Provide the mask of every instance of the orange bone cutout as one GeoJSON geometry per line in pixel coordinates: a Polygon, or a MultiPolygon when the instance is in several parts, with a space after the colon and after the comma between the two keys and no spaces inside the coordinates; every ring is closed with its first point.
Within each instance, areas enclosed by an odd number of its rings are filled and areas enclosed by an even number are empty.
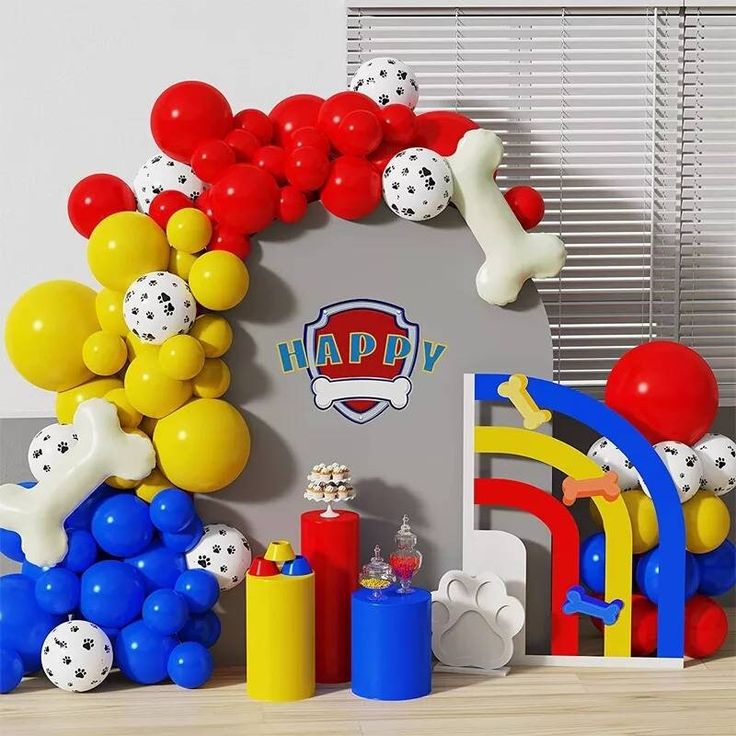
{"type": "Polygon", "coordinates": [[[620,495],[621,491],[618,485],[618,475],[613,471],[607,471],[603,476],[599,477],[577,480],[571,477],[566,477],[562,483],[563,501],[563,505],[570,506],[579,498],[589,498],[595,496],[602,496],[609,502],[614,500],[620,495]]]}
{"type": "Polygon", "coordinates": [[[498,386],[498,393],[500,397],[508,398],[522,417],[524,428],[528,430],[536,430],[543,424],[551,420],[551,411],[540,409],[527,390],[528,378],[522,374],[512,374],[509,379],[498,386]]]}

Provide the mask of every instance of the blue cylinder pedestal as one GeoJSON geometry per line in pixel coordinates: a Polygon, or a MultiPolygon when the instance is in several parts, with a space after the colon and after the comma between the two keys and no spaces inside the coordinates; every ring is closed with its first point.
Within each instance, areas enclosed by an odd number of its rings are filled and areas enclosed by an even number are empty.
{"type": "Polygon", "coordinates": [[[406,700],[425,696],[431,692],[431,597],[428,591],[416,588],[404,595],[392,587],[376,598],[373,590],[360,589],[352,594],[351,636],[352,640],[352,692],[361,697],[379,700],[406,700]]]}

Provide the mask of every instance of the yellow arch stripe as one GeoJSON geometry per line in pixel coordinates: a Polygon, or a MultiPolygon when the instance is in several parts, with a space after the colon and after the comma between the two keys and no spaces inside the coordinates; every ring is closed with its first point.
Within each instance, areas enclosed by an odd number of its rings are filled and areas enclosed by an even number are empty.
{"type": "MultiPolygon", "coordinates": [[[[606,549],[605,596],[607,600],[618,599],[623,600],[624,606],[616,623],[605,628],[604,651],[605,656],[631,656],[631,644],[632,534],[629,517],[624,502],[620,497],[611,503],[600,497],[592,497],[603,521],[606,549]]],[[[603,475],[602,469],[583,453],[553,437],[520,428],[479,426],[475,427],[474,440],[475,452],[506,454],[529,458],[550,465],[568,476],[579,480],[603,475]]]]}

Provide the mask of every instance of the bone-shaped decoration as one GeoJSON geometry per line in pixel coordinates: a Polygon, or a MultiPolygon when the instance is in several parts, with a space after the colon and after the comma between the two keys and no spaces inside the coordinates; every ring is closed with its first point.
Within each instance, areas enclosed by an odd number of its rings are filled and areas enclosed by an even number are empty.
{"type": "Polygon", "coordinates": [[[566,254],[562,241],[554,235],[542,233],[527,233],[522,227],[492,177],[503,157],[503,144],[495,133],[482,129],[467,131],[461,139],[455,153],[447,158],[453,177],[454,192],[451,199],[461,213],[482,249],[486,259],[476,276],[477,293],[490,304],[502,306],[515,301],[525,281],[530,278],[546,278],[556,276],[564,266],[566,254]]]}
{"type": "Polygon", "coordinates": [[[443,575],[436,590],[432,594],[432,650],[439,661],[445,665],[495,670],[507,664],[513,653],[513,637],[524,627],[524,608],[517,599],[507,594],[505,584],[499,576],[489,572],[474,576],[459,570],[450,570],[443,575]]]}
{"type": "Polygon", "coordinates": [[[567,615],[582,614],[598,618],[607,626],[613,625],[617,620],[624,605],[621,600],[615,599],[610,602],[602,601],[587,594],[582,586],[572,586],[567,592],[565,601],[562,607],[563,612],[567,615]]]}
{"type": "Polygon", "coordinates": [[[618,476],[616,472],[612,471],[608,471],[601,477],[578,480],[571,477],[567,477],[562,481],[563,504],[567,506],[573,505],[578,498],[589,498],[595,496],[602,496],[609,502],[613,501],[620,495],[621,491],[618,485],[618,476]]]}
{"type": "Polygon", "coordinates": [[[23,551],[28,561],[40,567],[52,566],[60,562],[67,551],[67,536],[63,525],[66,518],[108,477],[115,476],[128,480],[140,480],[148,476],[155,465],[155,451],[148,437],[123,432],[120,427],[116,406],[102,399],[94,398],[81,403],[76,412],[73,424],[78,441],[31,490],[14,484],[0,485],[0,528],[17,532],[21,538],[23,551]]]}
{"type": "Polygon", "coordinates": [[[528,392],[528,378],[522,374],[512,374],[509,379],[498,386],[498,393],[500,397],[508,398],[522,417],[524,429],[536,430],[543,424],[550,421],[552,417],[550,410],[541,410],[528,392]]]}
{"type": "Polygon", "coordinates": [[[403,409],[408,403],[412,385],[408,378],[401,376],[392,380],[382,379],[330,379],[324,376],[320,376],[313,381],[311,386],[314,394],[315,405],[322,410],[330,408],[334,402],[352,399],[364,399],[388,401],[394,409],[403,409]]]}

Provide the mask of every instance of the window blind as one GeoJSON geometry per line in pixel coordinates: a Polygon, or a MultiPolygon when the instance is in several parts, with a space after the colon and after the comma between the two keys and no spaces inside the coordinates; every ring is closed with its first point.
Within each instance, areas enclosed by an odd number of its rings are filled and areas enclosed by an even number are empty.
{"type": "Polygon", "coordinates": [[[497,180],[502,189],[527,182],[539,190],[546,201],[546,214],[540,228],[560,235],[568,248],[568,260],[560,277],[536,282],[552,326],[555,379],[600,395],[613,362],[628,348],[655,338],[676,339],[697,348],[719,376],[722,404],[736,404],[736,142],[736,15],[730,9],[630,8],[581,8],[381,7],[353,6],[347,11],[348,77],[371,56],[395,56],[407,62],[417,74],[421,93],[419,110],[453,108],[500,134],[506,151],[497,180]]]}

